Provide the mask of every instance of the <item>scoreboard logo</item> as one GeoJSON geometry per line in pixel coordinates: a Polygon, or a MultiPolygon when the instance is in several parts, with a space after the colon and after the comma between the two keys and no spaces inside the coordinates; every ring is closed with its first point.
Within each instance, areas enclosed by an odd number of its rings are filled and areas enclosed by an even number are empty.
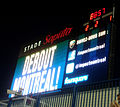
{"type": "Polygon", "coordinates": [[[24,47],[23,51],[24,53],[36,48],[42,46],[40,45],[53,44],[53,42],[62,38],[69,35],[71,32],[72,28],[65,28],[65,29],[61,31],[57,34],[51,35],[47,35],[44,41],[39,41],[24,47]]]}
{"type": "Polygon", "coordinates": [[[76,40],[72,40],[71,42],[70,40],[69,48],[71,48],[72,49],[75,45],[76,40]]]}

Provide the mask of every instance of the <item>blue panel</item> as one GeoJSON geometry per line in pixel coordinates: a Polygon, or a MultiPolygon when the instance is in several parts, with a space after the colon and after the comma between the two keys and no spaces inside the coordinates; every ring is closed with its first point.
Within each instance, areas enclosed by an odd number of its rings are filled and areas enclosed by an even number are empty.
{"type": "MultiPolygon", "coordinates": [[[[70,59],[70,53],[75,50],[76,50],[76,56],[75,56],[71,58],[73,60],[67,60],[66,64],[66,68],[69,66],[67,65],[74,63],[74,70],[72,66],[70,66],[69,69],[70,70],[66,69],[66,73],[64,77],[64,86],[62,87],[68,87],[75,84],[83,85],[95,82],[104,81],[102,80],[107,80],[108,68],[109,49],[110,36],[111,32],[111,25],[108,25],[102,28],[97,28],[79,36],[76,40],[76,44],[73,48],[69,48],[68,51],[68,59],[70,59]],[[82,81],[76,80],[79,79],[82,77],[84,77],[87,76],[87,79],[83,79],[82,81]],[[71,68],[72,67],[72,70],[71,68]],[[75,82],[76,81],[78,82],[75,82]]],[[[72,40],[69,41],[69,42],[70,43],[72,40]]]]}
{"type": "Polygon", "coordinates": [[[65,41],[50,47],[46,49],[40,50],[41,51],[31,54],[31,55],[19,58],[17,64],[13,80],[11,87],[11,90],[19,90],[19,88],[23,88],[24,89],[23,94],[25,95],[31,93],[36,93],[41,92],[50,91],[54,90],[59,89],[62,87],[62,83],[64,74],[64,70],[65,66],[68,46],[68,41],[65,41]],[[44,58],[42,67],[40,70],[40,66],[42,63],[42,58],[44,58]],[[40,54],[43,52],[44,54],[45,55],[40,54]],[[45,60],[45,57],[47,57],[47,60],[45,60]],[[50,56],[49,58],[49,54],[50,52],[50,56]],[[35,69],[34,71],[33,73],[33,69],[35,69]],[[44,52],[42,51],[44,50],[44,52]],[[28,61],[27,59],[28,57],[28,61]],[[47,62],[48,60],[48,64],[47,62]]]}

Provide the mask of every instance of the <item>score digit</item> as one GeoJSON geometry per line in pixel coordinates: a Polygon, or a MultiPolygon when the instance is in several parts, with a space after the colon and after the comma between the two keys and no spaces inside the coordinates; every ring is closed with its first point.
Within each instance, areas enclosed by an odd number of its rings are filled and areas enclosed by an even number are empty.
{"type": "Polygon", "coordinates": [[[96,12],[98,11],[94,12],[94,19],[98,17],[98,12],[96,12]]]}
{"type": "Polygon", "coordinates": [[[99,21],[96,21],[94,26],[95,28],[99,26],[98,25],[99,21]]]}
{"type": "Polygon", "coordinates": [[[98,13],[98,17],[101,16],[101,10],[99,10],[98,13]]]}
{"type": "Polygon", "coordinates": [[[105,8],[101,9],[103,10],[103,14],[105,14],[105,8]]]}
{"type": "Polygon", "coordinates": [[[93,20],[94,16],[94,13],[91,13],[90,18],[90,20],[93,20]]]}
{"type": "Polygon", "coordinates": [[[88,31],[89,27],[89,26],[88,24],[85,28],[85,31],[88,31]]]}

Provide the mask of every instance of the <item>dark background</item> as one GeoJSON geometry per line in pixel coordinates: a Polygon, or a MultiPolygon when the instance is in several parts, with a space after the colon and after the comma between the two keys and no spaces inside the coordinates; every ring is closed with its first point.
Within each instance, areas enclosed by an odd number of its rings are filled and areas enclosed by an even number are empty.
{"type": "Polygon", "coordinates": [[[37,16],[1,16],[0,21],[0,99],[2,98],[6,98],[7,96],[6,90],[10,88],[12,81],[16,65],[20,49],[20,47],[24,44],[28,43],[35,38],[41,38],[44,36],[45,36],[50,33],[52,34],[57,33],[62,30],[69,25],[71,25],[76,26],[81,25],[85,22],[88,21],[89,13],[90,15],[91,8],[80,8],[79,15],[77,16],[37,16]]]}

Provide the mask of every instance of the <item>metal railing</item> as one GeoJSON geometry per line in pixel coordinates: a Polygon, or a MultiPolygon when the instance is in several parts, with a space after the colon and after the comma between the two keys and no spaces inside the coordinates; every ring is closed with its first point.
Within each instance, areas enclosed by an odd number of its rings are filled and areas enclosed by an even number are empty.
{"type": "MultiPolygon", "coordinates": [[[[32,98],[27,97],[27,96],[15,98],[12,99],[11,107],[110,107],[110,103],[116,100],[118,92],[119,94],[120,92],[120,80],[118,79],[116,80],[115,80],[100,82],[96,83],[82,86],[80,85],[74,85],[74,86],[70,88],[65,88],[60,90],[62,91],[51,93],[44,93],[38,94],[32,98]]],[[[7,101],[0,101],[0,107],[7,107],[9,100],[5,100],[7,101]]]]}
{"type": "Polygon", "coordinates": [[[40,95],[40,100],[41,102],[39,106],[42,107],[110,107],[111,102],[115,101],[116,99],[117,101],[117,94],[120,93],[120,80],[114,80],[110,81],[105,81],[100,83],[96,83],[83,86],[75,86],[75,89],[74,87],[70,90],[68,89],[62,90],[61,93],[57,94],[57,92],[54,96],[53,94],[47,95],[40,95]],[[70,91],[66,91],[68,90],[70,91]],[[64,91],[63,93],[62,91],[64,91]]]}

